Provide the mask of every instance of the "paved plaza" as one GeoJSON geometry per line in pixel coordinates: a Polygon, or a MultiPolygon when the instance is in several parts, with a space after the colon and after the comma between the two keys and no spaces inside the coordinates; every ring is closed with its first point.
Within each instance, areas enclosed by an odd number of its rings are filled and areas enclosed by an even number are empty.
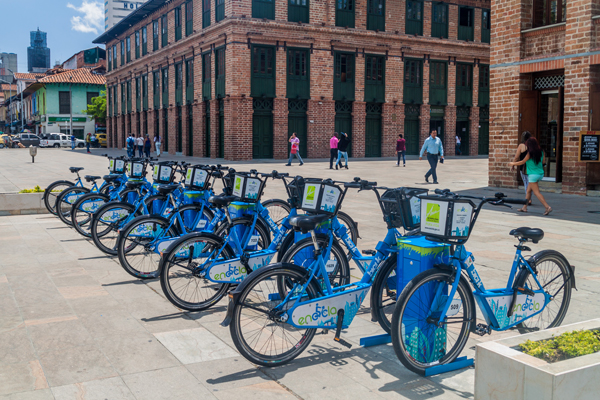
{"type": "MultiPolygon", "coordinates": [[[[236,352],[227,328],[220,327],[226,307],[225,300],[207,312],[187,313],[176,308],[164,297],[158,281],[138,281],[123,271],[117,260],[107,257],[90,242],[49,214],[0,217],[0,399],[295,399],[460,399],[473,397],[474,370],[470,368],[429,378],[420,377],[402,367],[390,344],[366,348],[359,347],[359,338],[383,333],[379,325],[370,321],[368,299],[343,338],[354,345],[350,350],[333,342],[333,334],[317,335],[306,352],[289,364],[275,368],[255,367],[236,352]]],[[[474,253],[481,278],[488,288],[505,286],[513,257],[515,240],[507,234],[513,228],[524,226],[543,228],[546,237],[532,250],[553,249],[562,252],[575,267],[578,291],[574,291],[564,324],[600,317],[600,198],[572,196],[549,193],[545,197],[555,211],[546,218],[536,198],[528,214],[519,213],[514,209],[486,207],[482,212],[467,247],[474,253]]],[[[487,187],[488,161],[484,158],[449,158],[438,170],[440,185],[426,185],[423,178],[428,162],[410,158],[405,168],[395,166],[395,160],[351,160],[349,170],[330,171],[328,160],[308,160],[304,166],[284,167],[285,162],[224,163],[242,171],[254,168],[264,173],[275,169],[309,177],[328,177],[347,182],[356,176],[390,186],[440,187],[471,194],[492,195],[499,189],[487,187]]],[[[99,155],[106,150],[95,150],[91,156],[81,151],[40,149],[33,165],[26,149],[0,150],[0,194],[38,186],[44,187],[55,180],[72,178],[68,166],[84,166],[83,174],[102,175],[107,173],[107,160],[99,155]]],[[[350,191],[342,208],[358,222],[360,231],[359,249],[373,249],[386,230],[374,193],[350,191]]],[[[464,355],[473,356],[476,343],[517,335],[512,331],[481,337],[471,335],[464,355]]],[[[270,180],[263,198],[285,198],[282,182],[270,180]]],[[[215,160],[167,156],[160,158],[209,163],[215,160]]],[[[510,197],[523,197],[521,190],[502,190],[510,197]]],[[[361,273],[353,268],[354,279],[361,273]]]]}

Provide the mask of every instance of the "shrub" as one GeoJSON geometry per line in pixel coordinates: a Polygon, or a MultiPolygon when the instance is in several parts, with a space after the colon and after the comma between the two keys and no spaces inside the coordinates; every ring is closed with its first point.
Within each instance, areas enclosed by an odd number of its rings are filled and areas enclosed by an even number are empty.
{"type": "Polygon", "coordinates": [[[32,189],[24,189],[18,192],[21,193],[37,193],[44,192],[44,190],[39,187],[41,186],[37,185],[32,189]]]}
{"type": "Polygon", "coordinates": [[[600,330],[583,330],[577,331],[567,332],[551,339],[536,342],[528,340],[520,345],[521,350],[527,354],[544,360],[548,362],[555,362],[594,353],[600,351],[600,330]]]}

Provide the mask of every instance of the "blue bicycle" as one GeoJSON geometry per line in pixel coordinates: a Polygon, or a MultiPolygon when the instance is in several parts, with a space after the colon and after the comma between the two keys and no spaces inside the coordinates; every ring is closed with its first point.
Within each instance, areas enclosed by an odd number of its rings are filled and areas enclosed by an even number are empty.
{"type": "Polygon", "coordinates": [[[523,333],[559,326],[566,315],[575,281],[574,269],[563,255],[553,250],[544,250],[526,259],[522,252],[531,251],[526,242],[538,243],[545,235],[541,229],[523,227],[511,230],[509,234],[518,240],[515,257],[510,271],[506,287],[497,289],[486,289],[475,267],[473,255],[464,246],[470,235],[483,205],[503,206],[509,204],[525,204],[525,200],[507,199],[501,192],[490,198],[463,196],[437,189],[436,196],[421,196],[421,232],[430,239],[451,245],[450,262],[438,264],[434,268],[421,273],[411,280],[399,296],[392,320],[392,338],[394,349],[401,362],[409,369],[417,373],[424,374],[425,369],[434,365],[450,363],[458,357],[466,344],[471,332],[482,335],[514,328],[523,333]],[[477,324],[476,301],[485,319],[485,324],[477,324]],[[471,200],[479,200],[477,207],[471,200]]]}

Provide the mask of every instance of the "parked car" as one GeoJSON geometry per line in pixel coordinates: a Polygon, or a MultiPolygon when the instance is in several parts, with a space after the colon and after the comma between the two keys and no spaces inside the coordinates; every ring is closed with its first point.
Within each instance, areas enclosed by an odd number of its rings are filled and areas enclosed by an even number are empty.
{"type": "Polygon", "coordinates": [[[40,146],[40,143],[41,139],[37,135],[29,133],[20,133],[20,134],[13,136],[12,141],[13,139],[13,147],[19,147],[19,143],[23,145],[24,147],[35,146],[40,146]]]}
{"type": "Polygon", "coordinates": [[[7,134],[3,134],[1,135],[0,136],[0,149],[13,147],[12,146],[12,139],[11,135],[7,134]]]}
{"type": "Polygon", "coordinates": [[[99,133],[95,135],[98,140],[98,143],[100,147],[107,147],[106,142],[106,133],[99,133]]]}
{"type": "MultiPolygon", "coordinates": [[[[51,133],[53,134],[43,134],[42,139],[40,143],[40,147],[53,147],[57,148],[62,147],[70,147],[71,143],[70,136],[66,134],[51,133]]],[[[82,149],[85,145],[85,142],[80,139],[76,139],[76,146],[82,149]]]]}

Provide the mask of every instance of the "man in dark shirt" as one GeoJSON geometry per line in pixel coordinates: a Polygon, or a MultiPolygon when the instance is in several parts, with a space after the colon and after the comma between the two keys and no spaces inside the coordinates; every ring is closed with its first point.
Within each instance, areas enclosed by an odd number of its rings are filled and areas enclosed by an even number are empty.
{"type": "Polygon", "coordinates": [[[339,141],[338,146],[338,154],[336,164],[336,169],[338,169],[338,165],[341,166],[341,157],[344,157],[345,161],[345,168],[348,169],[348,157],[347,148],[351,141],[347,133],[341,132],[339,141]]]}
{"type": "Polygon", "coordinates": [[[396,147],[397,157],[397,162],[396,166],[398,167],[400,162],[401,156],[403,160],[403,166],[405,167],[406,162],[405,159],[405,151],[406,153],[405,144],[405,139],[404,139],[402,134],[399,134],[396,147]]]}

